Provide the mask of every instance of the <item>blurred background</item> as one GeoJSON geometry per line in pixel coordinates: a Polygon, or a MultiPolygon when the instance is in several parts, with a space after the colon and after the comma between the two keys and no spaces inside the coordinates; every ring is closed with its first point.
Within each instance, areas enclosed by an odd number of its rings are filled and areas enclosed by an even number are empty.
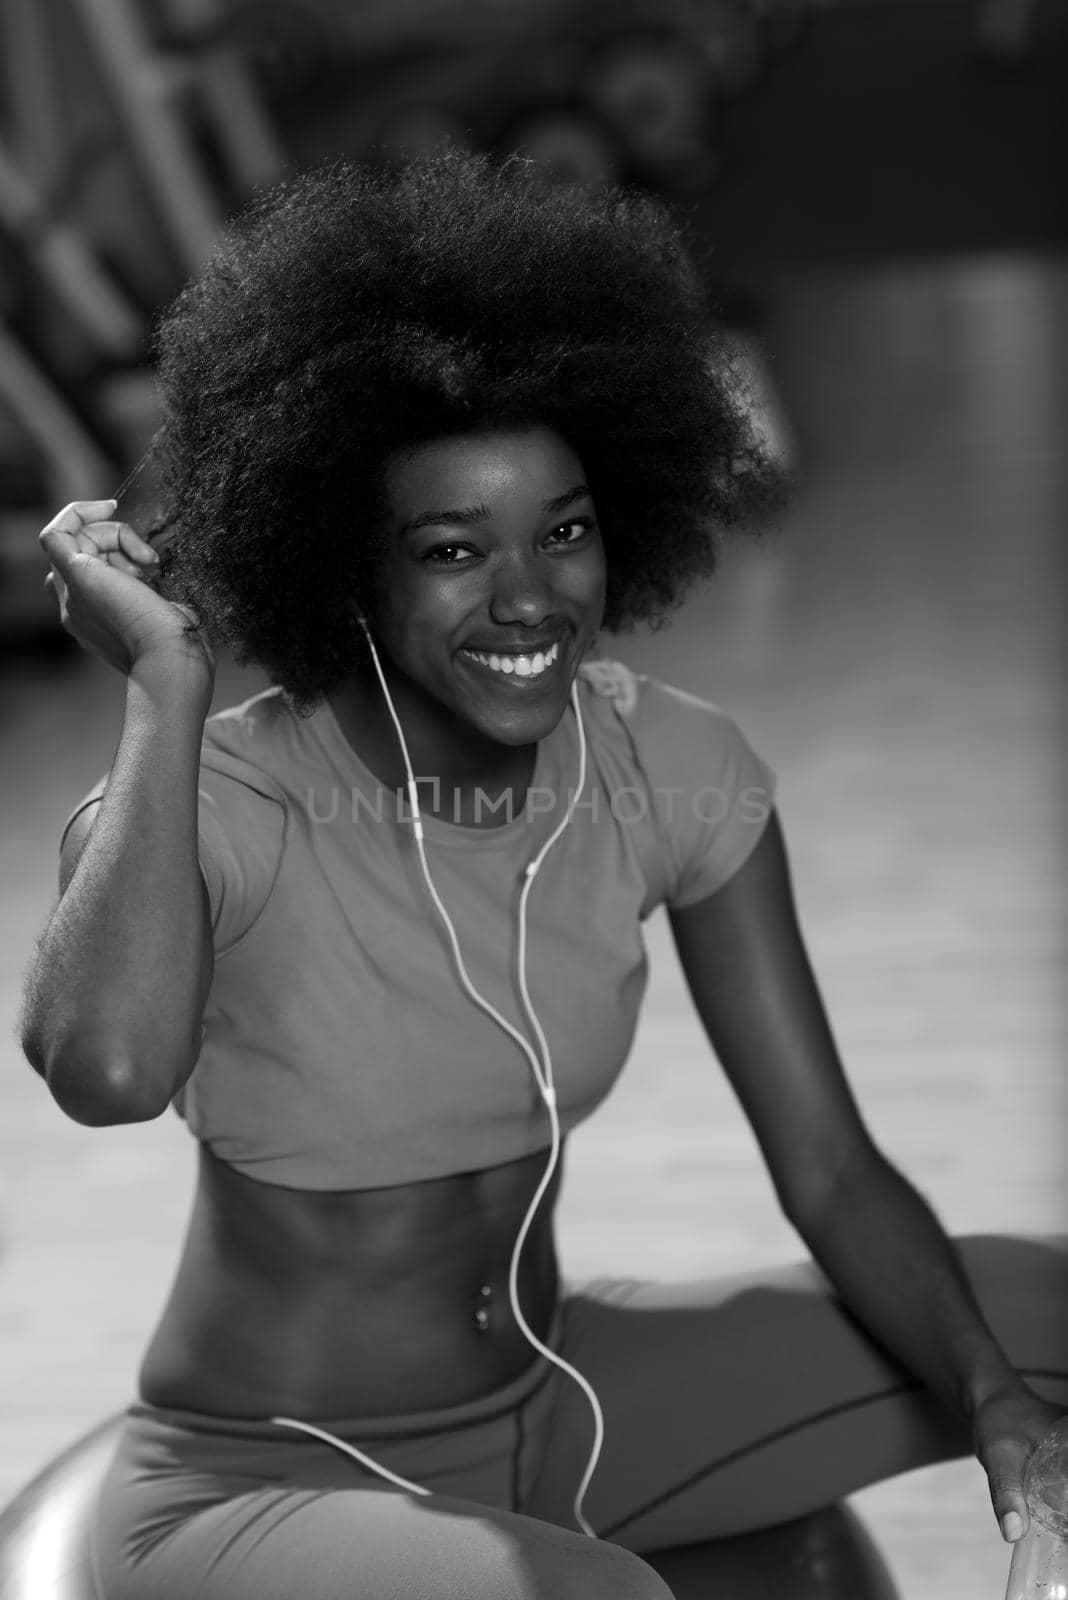
{"type": "MultiPolygon", "coordinates": [[[[728,548],[718,582],[686,604],[669,629],[604,640],[607,652],[727,706],[777,771],[802,920],[868,1125],[954,1231],[1064,1231],[1068,1205],[1064,1143],[1063,638],[1068,192],[1068,6],[1052,0],[0,0],[0,846],[4,894],[0,908],[0,1503],[76,1434],[132,1396],[139,1356],[169,1286],[190,1196],[192,1144],[175,1117],[132,1129],[86,1130],[64,1120],[21,1055],[13,1026],[34,940],[54,905],[61,822],[110,761],[122,726],[122,682],[60,630],[35,533],[67,500],[113,495],[134,470],[157,422],[149,337],[154,317],[205,260],[221,225],[261,187],[333,153],[386,164],[450,140],[503,157],[518,149],[565,183],[634,185],[664,197],[691,233],[724,320],[748,355],[768,446],[798,467],[795,503],[768,538],[728,548]]],[[[778,1213],[753,1140],[698,1031],[661,917],[647,929],[655,973],[633,1060],[607,1108],[572,1139],[559,1242],[568,1274],[712,1275],[794,1258],[802,1247],[778,1213]]],[[[863,1490],[856,1498],[909,1600],[1001,1600],[1008,1566],[976,1464],[962,1461],[863,1490]]],[[[234,704],[265,682],[223,658],[214,704],[234,704]]],[[[120,512],[136,521],[152,497],[146,473],[131,482],[120,512]]]]}

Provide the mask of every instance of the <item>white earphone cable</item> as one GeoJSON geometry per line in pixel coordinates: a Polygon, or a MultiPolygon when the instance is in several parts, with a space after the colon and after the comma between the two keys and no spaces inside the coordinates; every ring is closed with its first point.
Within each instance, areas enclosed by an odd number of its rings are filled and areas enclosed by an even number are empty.
{"type": "MultiPolygon", "coordinates": [[[[561,1141],[550,1050],[532,1003],[526,980],[526,908],[530,890],[545,857],[569,824],[585,784],[587,758],[586,741],[576,682],[570,687],[579,740],[579,780],[563,818],[533,861],[526,866],[518,907],[518,968],[521,997],[541,1054],[540,1061],[528,1041],[472,984],[462,957],[455,928],[430,876],[415,780],[408,748],[368,626],[360,617],[385,699],[399,741],[407,774],[406,783],[417,851],[426,885],[446,928],[460,980],[469,997],[517,1043],[527,1058],[551,1120],[551,1156],[522,1223],[512,1253],[509,1272],[509,1296],[515,1318],[528,1343],[574,1379],[588,1396],[594,1417],[594,1446],[573,1503],[577,1525],[590,1537],[598,1537],[582,1512],[582,1504],[602,1449],[604,1433],[603,1414],[596,1394],[586,1378],[535,1335],[522,1313],[518,1296],[518,1269],[522,1250],[538,1207],[550,1183],[559,1158],[561,1141]]],[[[273,1417],[272,1422],[300,1429],[326,1440],[400,1486],[423,1495],[430,1491],[391,1472],[352,1446],[311,1425],[290,1418],[273,1417]]]]}

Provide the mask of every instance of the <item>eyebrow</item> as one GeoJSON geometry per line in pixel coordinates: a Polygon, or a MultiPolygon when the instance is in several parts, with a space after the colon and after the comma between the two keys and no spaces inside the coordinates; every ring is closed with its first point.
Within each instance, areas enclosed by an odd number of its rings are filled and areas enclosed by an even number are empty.
{"type": "MultiPolygon", "coordinates": [[[[470,525],[489,520],[492,512],[484,505],[476,505],[468,507],[435,511],[423,513],[402,527],[401,534],[407,535],[427,526],[443,524],[470,525]]],[[[547,514],[562,511],[579,500],[592,497],[588,486],[580,484],[542,503],[542,511],[547,514]]]]}

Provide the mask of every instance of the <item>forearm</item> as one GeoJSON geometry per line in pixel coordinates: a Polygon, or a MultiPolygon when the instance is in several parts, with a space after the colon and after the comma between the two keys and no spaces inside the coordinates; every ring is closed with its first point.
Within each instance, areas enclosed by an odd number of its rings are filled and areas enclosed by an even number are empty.
{"type": "Polygon", "coordinates": [[[968,1419],[988,1395],[1016,1378],[1012,1367],[982,1316],[951,1241],[919,1193],[876,1152],[859,1158],[842,1171],[822,1206],[807,1216],[793,1219],[815,1258],[851,1310],[870,1332],[954,1410],[968,1419]]]}
{"type": "Polygon", "coordinates": [[[73,875],[41,939],[29,981],[23,1040],[27,1055],[46,1078],[59,1104],[78,1120],[94,1122],[158,1114],[195,1060],[203,998],[201,993],[206,951],[202,894],[197,851],[197,779],[206,705],[202,692],[190,690],[180,672],[147,669],[129,677],[123,730],[107,788],[73,875]]]}

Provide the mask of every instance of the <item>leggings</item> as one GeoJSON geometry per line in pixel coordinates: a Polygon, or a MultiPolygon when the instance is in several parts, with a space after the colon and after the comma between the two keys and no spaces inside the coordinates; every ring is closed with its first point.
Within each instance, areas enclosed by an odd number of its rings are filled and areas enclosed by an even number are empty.
{"type": "MultiPolygon", "coordinates": [[[[331,1445],[271,1423],[133,1404],[103,1490],[94,1529],[94,1572],[104,1600],[497,1600],[670,1600],[670,1591],[640,1554],[735,1534],[809,1514],[878,1479],[970,1452],[969,1430],[858,1326],[813,1264],[684,1284],[602,1279],[562,1295],[552,1345],[593,1384],[605,1416],[604,1448],[583,1508],[598,1537],[577,1532],[572,1504],[594,1440],[591,1407],[577,1384],[541,1355],[518,1379],[476,1402],[392,1418],[314,1420],[430,1494],[421,1497],[392,1485],[331,1445]]],[[[1047,1399],[1068,1408],[1068,1240],[983,1237],[957,1241],[962,1260],[984,1313],[1017,1370],[1047,1399]]]]}

